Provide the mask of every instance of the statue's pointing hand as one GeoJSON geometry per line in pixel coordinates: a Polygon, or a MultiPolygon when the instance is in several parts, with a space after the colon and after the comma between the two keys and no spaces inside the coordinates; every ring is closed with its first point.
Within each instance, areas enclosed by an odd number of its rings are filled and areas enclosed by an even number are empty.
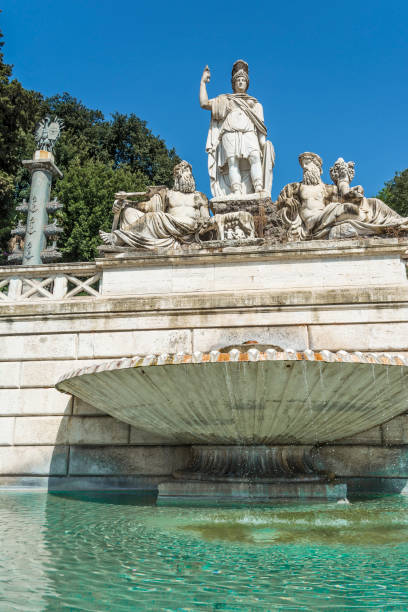
{"type": "Polygon", "coordinates": [[[120,191],[115,194],[115,199],[120,200],[125,200],[128,195],[128,193],[124,191],[120,191]]]}
{"type": "Polygon", "coordinates": [[[204,69],[201,80],[202,82],[207,83],[210,81],[211,75],[209,68],[207,64],[206,67],[204,69]]]}
{"type": "Polygon", "coordinates": [[[124,200],[122,199],[116,199],[113,204],[112,208],[112,212],[115,214],[116,214],[120,213],[124,205],[124,200]]]}

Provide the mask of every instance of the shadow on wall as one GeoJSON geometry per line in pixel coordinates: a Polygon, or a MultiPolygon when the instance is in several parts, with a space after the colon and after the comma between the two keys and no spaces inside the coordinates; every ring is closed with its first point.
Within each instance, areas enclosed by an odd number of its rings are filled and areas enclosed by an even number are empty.
{"type": "MultiPolygon", "coordinates": [[[[142,432],[101,413],[95,414],[95,409],[82,405],[75,408],[82,413],[64,417],[69,420],[58,432],[56,438],[57,443],[53,448],[47,489],[52,492],[99,491],[131,491],[156,496],[159,482],[168,480],[171,473],[188,465],[190,456],[189,446],[179,446],[159,445],[152,434],[142,432]],[[127,429],[126,443],[113,445],[112,439],[117,440],[117,430],[127,429]],[[77,427],[89,438],[78,441],[72,436],[77,427]],[[94,410],[94,416],[82,414],[87,410],[94,410]],[[96,444],[95,440],[101,441],[103,436],[105,443],[96,444]],[[91,427],[93,438],[86,433],[91,427]],[[71,431],[71,438],[66,436],[71,431]]],[[[408,445],[395,443],[401,440],[408,415],[403,415],[386,424],[345,440],[340,440],[333,444],[320,445],[318,453],[322,469],[333,474],[342,481],[347,483],[350,497],[366,494],[385,494],[408,493],[408,445]],[[385,445],[384,441],[391,443],[391,434],[395,445],[385,445]]]]}
{"type": "Polygon", "coordinates": [[[75,491],[136,491],[157,494],[158,483],[169,478],[170,474],[174,471],[185,468],[189,460],[189,446],[170,446],[157,436],[148,432],[139,430],[106,414],[77,398],[72,398],[70,413],[61,419],[58,431],[55,438],[56,442],[52,452],[48,481],[48,490],[52,492],[75,491]]]}

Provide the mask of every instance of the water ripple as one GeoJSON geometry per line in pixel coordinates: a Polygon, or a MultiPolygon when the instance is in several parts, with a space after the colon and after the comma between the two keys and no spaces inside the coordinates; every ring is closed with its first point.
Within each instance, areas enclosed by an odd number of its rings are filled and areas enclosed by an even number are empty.
{"type": "Polygon", "coordinates": [[[126,495],[50,495],[39,493],[8,493],[0,494],[0,612],[75,610],[95,612],[141,610],[331,610],[408,610],[408,574],[406,570],[408,547],[408,499],[400,496],[358,502],[348,505],[329,504],[237,509],[209,508],[158,508],[148,499],[126,495]]]}

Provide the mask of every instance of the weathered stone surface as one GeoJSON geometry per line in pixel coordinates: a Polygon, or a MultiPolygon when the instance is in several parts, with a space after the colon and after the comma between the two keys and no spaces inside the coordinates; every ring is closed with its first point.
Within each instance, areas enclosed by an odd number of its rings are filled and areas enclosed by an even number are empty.
{"type": "MultiPolygon", "coordinates": [[[[0,388],[19,388],[21,362],[0,362],[0,388]]],[[[0,337],[0,346],[2,341],[0,337]]]]}
{"type": "Polygon", "coordinates": [[[68,443],[68,421],[67,417],[53,416],[41,416],[37,417],[16,417],[14,436],[14,443],[17,445],[60,445],[68,443]]]}
{"type": "MultiPolygon", "coordinates": [[[[119,476],[56,476],[49,478],[47,485],[49,491],[62,491],[77,490],[81,491],[88,490],[94,490],[98,491],[102,490],[115,491],[139,491],[141,494],[144,490],[151,502],[156,496],[158,483],[162,480],[163,476],[145,476],[141,475],[131,476],[119,476]]],[[[0,487],[1,485],[1,477],[0,479],[0,487]]]]}
{"type": "Polygon", "coordinates": [[[400,447],[388,448],[372,446],[322,446],[319,450],[319,456],[325,469],[335,474],[339,477],[354,476],[388,477],[401,478],[408,477],[408,447],[400,447]]]}
{"type": "Polygon", "coordinates": [[[214,351],[205,354],[198,351],[192,355],[178,354],[128,358],[72,372],[58,383],[57,388],[94,405],[112,416],[141,429],[165,436],[169,444],[252,445],[313,444],[333,441],[360,433],[406,411],[406,379],[408,375],[408,361],[382,355],[340,352],[336,355],[325,350],[320,353],[273,350],[261,345],[242,345],[227,352],[214,351]]]}
{"type": "Polygon", "coordinates": [[[95,415],[97,416],[101,416],[106,414],[88,403],[83,401],[79,398],[73,398],[73,415],[91,416],[95,415]]]}
{"type": "Polygon", "coordinates": [[[169,447],[151,446],[115,447],[111,446],[99,447],[78,447],[71,448],[69,474],[72,475],[134,475],[138,474],[149,475],[168,475],[177,469],[181,469],[186,466],[190,456],[189,447],[169,447]]]}
{"type": "Polygon", "coordinates": [[[399,444],[408,444],[408,413],[395,418],[389,421],[382,426],[384,438],[384,443],[388,445],[399,444]]]}
{"type": "Polygon", "coordinates": [[[0,417],[0,445],[12,445],[13,443],[14,421],[14,417],[0,417]]]}
{"type": "MultiPolygon", "coordinates": [[[[272,232],[273,224],[268,224],[269,233],[265,234],[265,227],[268,222],[266,215],[266,210],[274,210],[273,204],[270,198],[263,198],[255,197],[251,199],[233,199],[229,198],[221,199],[217,201],[213,199],[210,206],[215,214],[215,220],[220,217],[228,218],[226,215],[246,212],[252,214],[255,232],[253,239],[262,242],[258,239],[266,236],[270,239],[282,238],[284,242],[286,238],[283,227],[281,226],[282,232],[272,232]]],[[[218,247],[225,247],[228,243],[220,241],[218,247]]],[[[203,246],[208,248],[207,241],[203,241],[203,246]]],[[[223,236],[229,236],[228,232],[223,236]]],[[[215,245],[216,241],[210,241],[215,245]]],[[[232,241],[232,246],[235,246],[232,241]]]]}
{"type": "Polygon", "coordinates": [[[184,502],[189,504],[202,503],[215,500],[219,503],[226,502],[243,503],[272,502],[277,499],[310,499],[337,500],[347,498],[347,488],[345,484],[334,484],[323,481],[305,482],[295,482],[288,479],[265,482],[236,482],[226,479],[221,482],[201,480],[179,480],[160,483],[158,487],[159,494],[157,502],[160,505],[170,505],[184,502]]]}
{"type": "Polygon", "coordinates": [[[347,486],[349,497],[355,495],[359,496],[363,493],[401,494],[408,495],[408,482],[407,478],[400,478],[390,477],[386,478],[368,477],[363,478],[357,477],[349,477],[345,479],[347,486]]]}
{"type": "Polygon", "coordinates": [[[273,289],[280,287],[291,288],[384,285],[407,283],[404,266],[397,257],[362,257],[348,258],[327,256],[319,262],[314,259],[302,257],[295,261],[280,259],[269,259],[250,261],[241,261],[239,267],[231,262],[198,263],[193,267],[184,265],[156,267],[135,266],[131,268],[107,268],[104,272],[103,295],[121,295],[125,294],[140,295],[151,293],[162,294],[214,291],[243,291],[273,289]]]}
{"type": "Polygon", "coordinates": [[[68,395],[59,394],[54,388],[48,389],[0,389],[0,415],[54,415],[58,415],[69,414],[72,409],[72,398],[68,395]]]}
{"type": "Polygon", "coordinates": [[[316,323],[407,321],[408,283],[396,286],[385,286],[285,288],[237,292],[231,291],[160,295],[107,297],[89,302],[84,298],[77,301],[41,302],[18,302],[7,308],[0,301],[0,335],[33,333],[32,315],[42,319],[35,318],[35,329],[38,334],[81,331],[118,331],[142,329],[163,329],[230,326],[238,316],[243,325],[274,325],[316,323]],[[265,315],[265,320],[251,317],[265,315]]]}
{"type": "Polygon", "coordinates": [[[113,491],[146,491],[146,495],[155,497],[158,482],[162,481],[163,476],[78,476],[80,477],[62,475],[42,476],[15,475],[17,476],[0,476],[0,489],[31,489],[49,491],[78,491],[91,490],[98,491],[102,490],[113,491]]]}
{"type": "MultiPolygon", "coordinates": [[[[42,388],[47,387],[54,387],[59,378],[68,371],[88,365],[95,365],[101,362],[101,360],[74,360],[70,361],[66,360],[62,361],[51,360],[49,361],[29,361],[21,363],[21,387],[38,387],[42,388]]],[[[1,370],[2,364],[0,365],[1,370]]]]}
{"type": "Polygon", "coordinates": [[[336,445],[340,444],[358,444],[356,445],[366,444],[370,445],[371,444],[382,445],[382,435],[381,426],[377,426],[353,436],[346,438],[340,439],[335,442],[336,445]]]}
{"type": "Polygon", "coordinates": [[[247,341],[254,340],[261,344],[270,344],[279,346],[284,349],[291,348],[295,350],[304,350],[308,348],[308,339],[306,326],[298,326],[288,327],[283,326],[271,327],[234,327],[211,329],[197,329],[193,330],[193,351],[207,351],[237,344],[241,344],[247,341]]]}
{"type": "MultiPolygon", "coordinates": [[[[146,299],[108,298],[104,301],[109,317],[97,310],[98,301],[89,305],[95,315],[91,317],[83,314],[74,302],[74,310],[68,318],[44,318],[36,323],[36,329],[40,334],[59,331],[105,332],[147,330],[230,327],[237,319],[242,327],[265,327],[315,324],[366,323],[398,323],[408,319],[408,293],[402,288],[385,292],[378,287],[369,291],[356,288],[352,290],[331,289],[288,291],[253,291],[242,294],[223,292],[210,295],[206,293],[187,296],[174,295],[160,300],[156,298],[146,299]],[[361,303],[369,300],[373,303],[361,303]]],[[[15,317],[12,323],[16,334],[32,331],[32,322],[15,317]]],[[[27,361],[22,364],[26,372],[36,374],[37,362],[27,361]]],[[[71,361],[55,361],[63,367],[70,368],[71,361]]],[[[0,364],[0,376],[6,371],[7,361],[0,364]]],[[[4,323],[0,318],[0,334],[4,323]]],[[[81,363],[85,360],[75,360],[73,364],[81,363]]],[[[29,374],[28,383],[34,379],[29,374]]],[[[6,384],[8,378],[5,373],[6,384]]]]}
{"type": "Polygon", "coordinates": [[[74,416],[69,418],[68,431],[68,442],[75,445],[84,444],[127,444],[129,437],[129,425],[107,416],[100,417],[90,416],[74,416]]]}
{"type": "Polygon", "coordinates": [[[161,436],[152,432],[148,432],[134,427],[130,427],[130,444],[141,445],[149,445],[166,444],[168,443],[165,436],[161,436]]]}
{"type": "Polygon", "coordinates": [[[145,270],[136,269],[135,274],[132,273],[132,280],[124,286],[125,279],[123,272],[120,268],[110,270],[106,279],[107,281],[103,288],[104,295],[113,295],[124,294],[135,295],[134,283],[141,283],[136,295],[164,293],[172,293],[172,279],[170,275],[165,275],[160,267],[153,266],[145,270]]]}
{"type": "Polygon", "coordinates": [[[320,350],[325,349],[333,351],[341,350],[356,351],[392,351],[407,350],[408,344],[408,322],[402,322],[400,323],[384,323],[360,325],[335,325],[325,326],[313,325],[309,327],[310,341],[310,348],[313,350],[320,350]]]}
{"type": "MultiPolygon", "coordinates": [[[[103,490],[116,491],[146,491],[147,495],[156,495],[159,483],[163,482],[163,476],[70,476],[42,476],[14,475],[12,476],[0,476],[0,489],[28,489],[56,491],[79,491],[90,490],[99,491],[103,490]]],[[[376,493],[408,493],[408,478],[347,477],[343,480],[347,485],[348,496],[355,494],[359,495],[363,492],[376,493]]]]}
{"type": "Polygon", "coordinates": [[[150,331],[121,332],[113,333],[101,333],[79,334],[79,357],[83,358],[90,357],[113,357],[132,356],[138,354],[147,354],[165,352],[191,351],[191,334],[190,330],[154,330],[150,331]]]}
{"type": "Polygon", "coordinates": [[[67,466],[68,447],[60,446],[54,448],[53,446],[10,446],[8,447],[0,447],[0,475],[44,475],[61,475],[66,474],[67,466]]]}
{"type": "MultiPolygon", "coordinates": [[[[0,361],[8,361],[40,359],[71,359],[76,357],[76,336],[73,334],[59,334],[55,335],[38,335],[16,336],[3,336],[1,339],[1,348],[0,361]]],[[[35,329],[35,322],[33,325],[33,332],[35,329]]]]}
{"type": "Polygon", "coordinates": [[[48,490],[49,476],[29,476],[20,475],[16,476],[0,476],[0,488],[9,489],[25,489],[48,490]]]}

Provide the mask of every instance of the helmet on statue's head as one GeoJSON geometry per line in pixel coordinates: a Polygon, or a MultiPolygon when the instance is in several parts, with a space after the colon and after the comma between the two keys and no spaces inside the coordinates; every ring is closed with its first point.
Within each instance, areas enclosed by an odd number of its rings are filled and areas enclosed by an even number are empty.
{"type": "Polygon", "coordinates": [[[240,77],[244,77],[247,82],[247,90],[249,86],[249,80],[248,65],[245,61],[240,59],[233,64],[231,78],[231,84],[234,91],[234,84],[236,80],[240,77]]]}

